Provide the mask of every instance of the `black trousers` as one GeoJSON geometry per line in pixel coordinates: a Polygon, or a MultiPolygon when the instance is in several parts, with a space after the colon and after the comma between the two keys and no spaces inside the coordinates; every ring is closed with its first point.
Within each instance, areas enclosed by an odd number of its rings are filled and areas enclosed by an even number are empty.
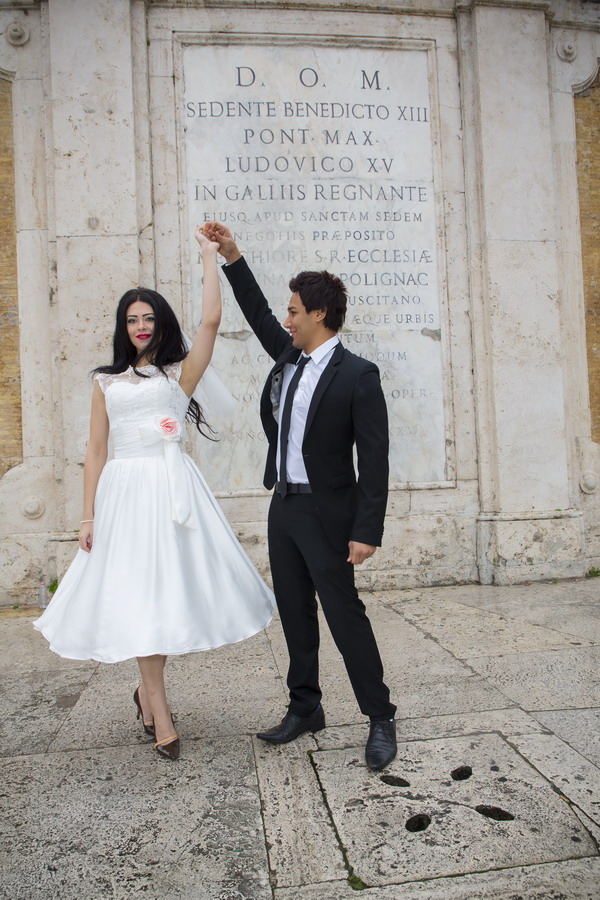
{"type": "Polygon", "coordinates": [[[389,690],[383,680],[383,666],[371,625],[354,584],[354,566],[346,561],[349,550],[341,552],[332,546],[323,529],[312,495],[301,494],[282,496],[274,492],[269,512],[268,529],[270,562],[275,594],[290,658],[287,683],[290,691],[289,711],[300,716],[309,716],[320,702],[322,694],[319,684],[319,633],[316,593],[335,642],[343,658],[361,713],[373,719],[393,717],[396,707],[390,703],[389,690]]]}

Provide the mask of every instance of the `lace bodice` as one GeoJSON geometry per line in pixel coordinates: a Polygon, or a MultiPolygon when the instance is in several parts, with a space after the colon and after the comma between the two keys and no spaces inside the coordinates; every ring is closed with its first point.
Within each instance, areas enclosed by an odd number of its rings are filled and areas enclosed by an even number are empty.
{"type": "MultiPolygon", "coordinates": [[[[131,368],[117,375],[98,373],[95,377],[105,395],[107,412],[109,417],[112,455],[116,457],[143,455],[150,455],[153,451],[148,447],[147,432],[159,418],[169,417],[177,420],[183,430],[189,399],[180,386],[181,363],[175,363],[165,367],[166,376],[155,366],[139,367],[140,377],[131,368]]],[[[156,452],[160,449],[157,445],[156,452]]]]}

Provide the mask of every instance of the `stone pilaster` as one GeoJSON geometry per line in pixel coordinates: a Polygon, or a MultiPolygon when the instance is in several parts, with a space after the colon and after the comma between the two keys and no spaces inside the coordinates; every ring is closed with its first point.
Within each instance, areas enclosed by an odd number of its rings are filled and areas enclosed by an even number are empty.
{"type": "Polygon", "coordinates": [[[52,124],[54,140],[53,159],[57,273],[55,367],[54,391],[57,402],[56,437],[59,475],[62,485],[59,526],[68,531],[78,526],[81,507],[81,465],[85,450],[92,385],[89,370],[110,358],[109,340],[117,300],[124,291],[138,283],[139,274],[133,79],[131,43],[131,13],[129,0],[116,0],[91,4],[68,0],[49,0],[49,33],[52,124]]]}
{"type": "Polygon", "coordinates": [[[547,57],[547,4],[473,3],[457,9],[463,97],[470,270],[472,274],[472,307],[474,343],[474,382],[478,428],[480,501],[478,552],[481,581],[504,583],[534,578],[582,574],[583,538],[582,520],[570,493],[561,327],[555,175],[552,142],[549,68],[547,57]]]}

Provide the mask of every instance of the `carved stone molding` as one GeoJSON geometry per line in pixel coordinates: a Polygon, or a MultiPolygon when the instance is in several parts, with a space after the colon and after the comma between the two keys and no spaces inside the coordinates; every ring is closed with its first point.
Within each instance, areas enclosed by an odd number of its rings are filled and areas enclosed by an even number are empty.
{"type": "Polygon", "coordinates": [[[30,32],[28,27],[24,23],[19,20],[15,20],[7,26],[4,32],[6,40],[13,46],[21,46],[27,43],[30,37],[30,32]]]}
{"type": "Polygon", "coordinates": [[[22,503],[22,512],[27,518],[36,519],[42,516],[46,508],[43,499],[36,496],[30,496],[22,503]]]}
{"type": "Polygon", "coordinates": [[[581,491],[587,494],[592,494],[596,492],[598,488],[598,477],[596,473],[592,471],[587,471],[582,474],[580,481],[580,487],[581,491]]]}
{"type": "Polygon", "coordinates": [[[575,43],[571,41],[559,41],[556,48],[559,58],[566,62],[573,62],[577,56],[577,48],[575,43]]]}

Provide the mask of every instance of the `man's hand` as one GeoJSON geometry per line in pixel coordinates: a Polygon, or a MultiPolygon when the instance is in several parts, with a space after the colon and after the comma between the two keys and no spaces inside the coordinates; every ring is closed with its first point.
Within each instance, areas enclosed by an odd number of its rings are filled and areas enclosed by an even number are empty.
{"type": "Polygon", "coordinates": [[[200,246],[202,251],[213,252],[219,249],[218,242],[209,239],[205,234],[201,226],[197,225],[194,234],[196,240],[200,246]]]}
{"type": "Polygon", "coordinates": [[[201,230],[203,235],[210,241],[218,243],[219,247],[219,253],[224,257],[227,264],[235,262],[241,255],[229,229],[220,223],[212,221],[204,224],[201,230]]]}
{"type": "Polygon", "coordinates": [[[377,548],[373,546],[358,542],[350,541],[349,544],[349,557],[346,561],[354,565],[360,565],[367,559],[373,556],[377,548]]]}

